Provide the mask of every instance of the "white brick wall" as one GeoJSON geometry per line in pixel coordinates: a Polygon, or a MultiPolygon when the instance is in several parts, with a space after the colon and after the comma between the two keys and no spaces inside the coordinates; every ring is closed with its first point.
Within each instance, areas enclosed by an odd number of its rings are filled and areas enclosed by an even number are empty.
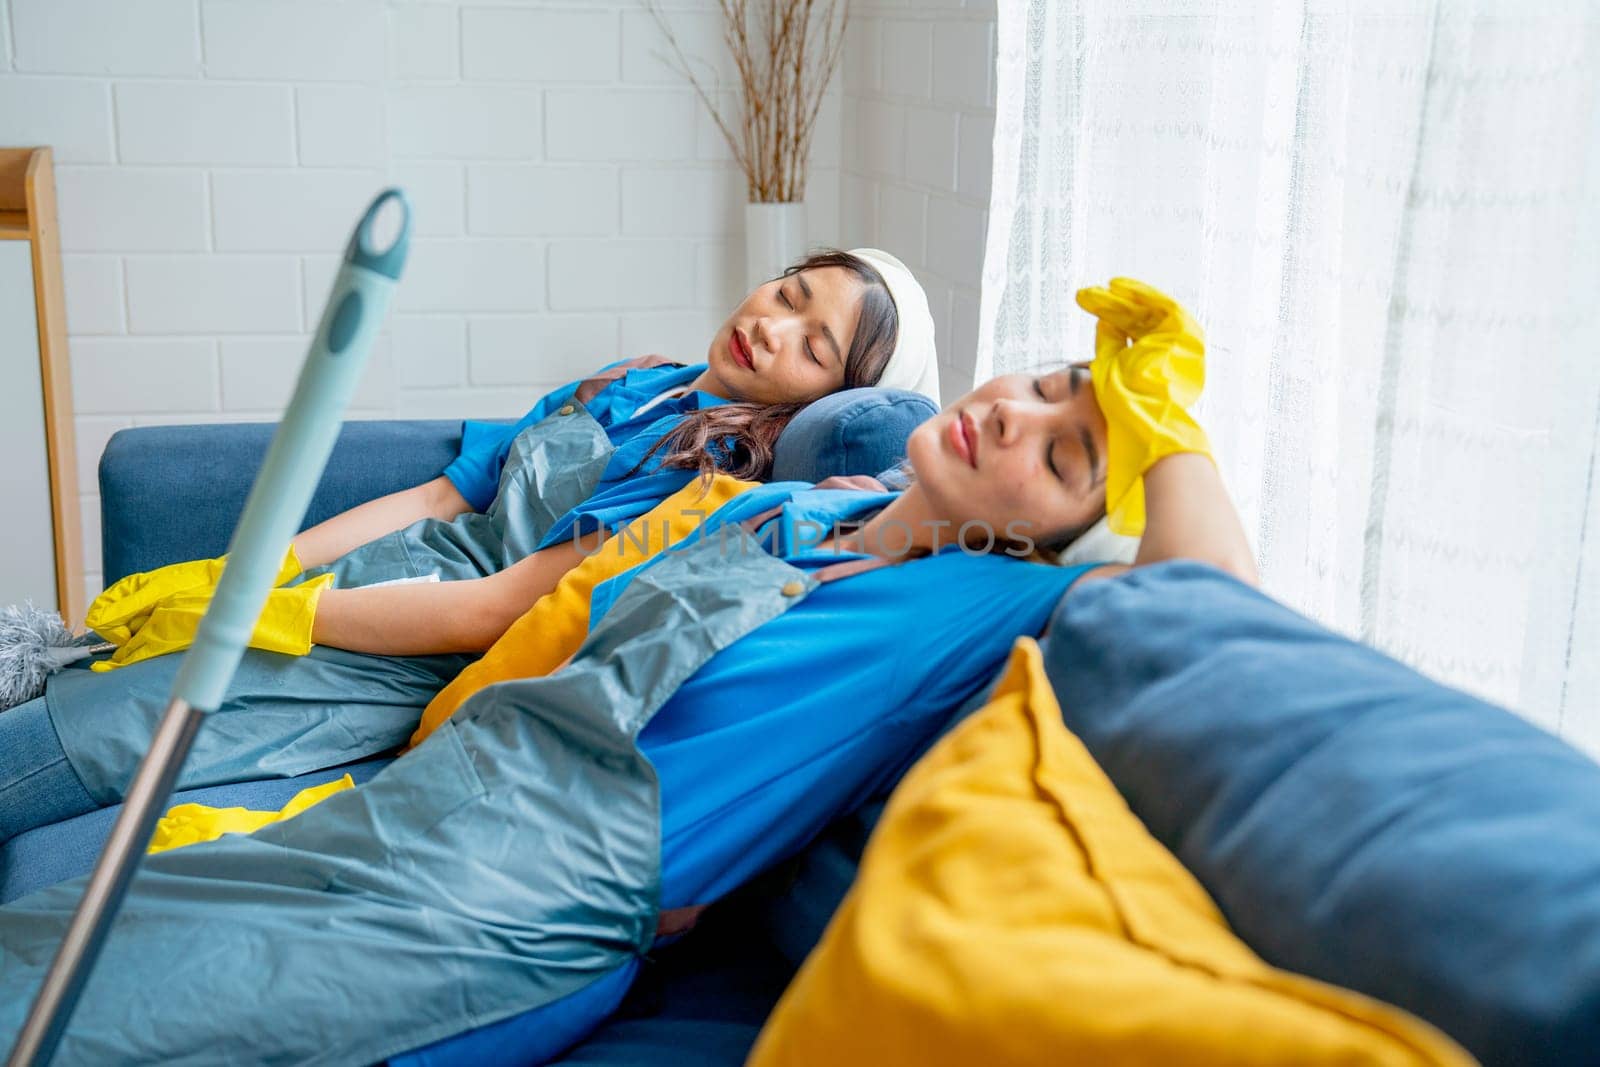
{"type": "Polygon", "coordinates": [[[476,81],[542,81],[610,84],[619,80],[619,14],[615,11],[561,11],[508,8],[466,8],[461,14],[461,57],[463,77],[476,81]]]}
{"type": "MultiPolygon", "coordinates": [[[[89,580],[96,589],[99,565],[95,463],[113,431],[139,424],[274,418],[360,206],[387,181],[406,186],[416,208],[416,242],[400,294],[357,400],[357,416],[442,417],[518,415],[537,391],[617,356],[654,352],[696,357],[741,290],[743,183],[712,121],[668,65],[656,26],[634,0],[547,0],[525,7],[484,0],[0,0],[0,145],[51,144],[56,150],[89,580]]],[[[947,356],[970,367],[992,123],[992,7],[963,8],[958,0],[858,0],[841,76],[818,124],[807,201],[813,243],[886,245],[926,273],[947,356]]],[[[713,0],[670,0],[680,40],[732,84],[713,0]]]]}
{"type": "MultiPolygon", "coordinates": [[[[202,37],[207,78],[372,82],[384,75],[386,14],[382,0],[274,0],[270,4],[254,0],[201,0],[202,37]]],[[[101,5],[101,0],[75,0],[79,3],[101,5]]]]}
{"type": "Polygon", "coordinates": [[[293,332],[301,327],[300,265],[292,256],[129,256],[125,262],[130,333],[147,335],[293,332]]]}
{"type": "Polygon", "coordinates": [[[211,218],[214,246],[219,251],[341,252],[352,220],[359,216],[384,178],[380,171],[306,169],[286,173],[280,170],[217,171],[211,175],[211,218]]]}
{"type": "Polygon", "coordinates": [[[7,75],[0,83],[0,130],[7,145],[52,145],[57,163],[111,163],[114,158],[112,123],[112,95],[110,85],[104,81],[58,78],[32,78],[7,75]]]}
{"type": "Polygon", "coordinates": [[[387,95],[389,150],[395,158],[452,159],[538,159],[541,154],[541,92],[523,87],[427,86],[398,88],[387,95]]]}
{"type": "Polygon", "coordinates": [[[67,307],[67,328],[71,336],[126,333],[122,262],[117,256],[63,254],[63,273],[65,290],[74,294],[74,302],[67,307]]]}
{"type": "Polygon", "coordinates": [[[297,88],[295,96],[296,141],[299,167],[343,167],[382,166],[387,160],[385,101],[383,91],[372,87],[308,85],[297,88]]]}
{"type": "Polygon", "coordinates": [[[207,204],[204,173],[194,170],[61,166],[56,171],[61,246],[64,252],[204,251],[208,246],[207,204]]]}
{"type": "Polygon", "coordinates": [[[683,159],[694,140],[695,99],[689,90],[653,88],[628,90],[556,89],[544,94],[549,126],[546,143],[550,160],[670,161],[683,159]]]}
{"type": "Polygon", "coordinates": [[[970,389],[977,337],[977,311],[987,219],[994,119],[995,0],[867,0],[856,4],[844,65],[843,167],[840,212],[841,240],[847,243],[879,243],[900,255],[925,280],[940,342],[941,383],[947,402],[970,389]]]}
{"type": "Polygon", "coordinates": [[[462,240],[414,239],[407,262],[405,282],[399,289],[393,306],[397,312],[535,311],[544,307],[544,245],[538,241],[481,239],[462,240]]]}
{"type": "Polygon", "coordinates": [[[460,15],[456,5],[443,3],[391,5],[389,13],[389,73],[397,79],[411,81],[453,81],[460,75],[460,15]]]}
{"type": "MultiPolygon", "coordinates": [[[[554,164],[483,164],[466,167],[466,232],[486,236],[605,236],[617,233],[619,204],[619,175],[617,169],[607,166],[554,164]]],[[[648,181],[658,172],[645,169],[629,176],[648,181]]]]}
{"type": "Polygon", "coordinates": [[[26,72],[193,77],[200,73],[198,10],[189,0],[123,0],[112,5],[96,0],[11,0],[11,21],[16,26],[15,69],[26,72]],[[80,32],[86,26],[94,26],[94,32],[80,32]]]}
{"type": "Polygon", "coordinates": [[[188,83],[128,81],[115,85],[116,135],[121,164],[196,165],[294,165],[296,152],[293,113],[294,92],[288,85],[245,85],[195,81],[188,83]]]}
{"type": "Polygon", "coordinates": [[[469,380],[473,386],[538,386],[558,383],[569,377],[568,352],[602,352],[614,349],[618,342],[618,316],[603,314],[473,316],[468,322],[469,380]]]}

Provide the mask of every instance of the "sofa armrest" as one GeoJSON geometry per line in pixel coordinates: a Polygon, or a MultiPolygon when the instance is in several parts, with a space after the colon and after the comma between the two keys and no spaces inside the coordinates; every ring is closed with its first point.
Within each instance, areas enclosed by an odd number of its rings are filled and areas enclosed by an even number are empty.
{"type": "MultiPolygon", "coordinates": [[[[107,585],[128,574],[182,560],[214,557],[224,552],[277,424],[241,423],[130,428],[117,432],[108,442],[99,466],[102,517],[103,573],[107,585]]],[[[461,433],[460,420],[384,420],[349,422],[343,428],[302,524],[303,529],[362,502],[436,478],[458,453],[461,433]]]]}

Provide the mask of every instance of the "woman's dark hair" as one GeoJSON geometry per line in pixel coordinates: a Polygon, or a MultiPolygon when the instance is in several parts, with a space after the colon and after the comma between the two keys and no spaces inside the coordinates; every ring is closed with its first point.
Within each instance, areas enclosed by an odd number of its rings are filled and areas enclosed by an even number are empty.
{"type": "MultiPolygon", "coordinates": [[[[770,478],[777,439],[805,403],[770,405],[731,402],[689,413],[644,456],[636,471],[660,450],[666,453],[662,466],[699,470],[701,477],[709,479],[717,470],[747,481],[770,478]]],[[[844,366],[844,389],[876,385],[893,353],[898,333],[898,314],[884,279],[869,263],[845,251],[824,248],[788,267],[780,277],[790,277],[804,270],[837,267],[848,271],[864,284],[862,306],[844,366]]]]}

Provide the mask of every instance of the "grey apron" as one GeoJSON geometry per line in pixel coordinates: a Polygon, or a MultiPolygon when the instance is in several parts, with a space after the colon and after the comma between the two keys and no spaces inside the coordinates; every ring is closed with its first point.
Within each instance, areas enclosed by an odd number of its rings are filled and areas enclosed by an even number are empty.
{"type": "MultiPolygon", "coordinates": [[[[282,824],[146,858],[67,1033],[61,1062],[365,1064],[553,1002],[610,973],[650,947],[658,927],[661,819],[656,771],[635,744],[640,732],[682,683],[711,657],[798,602],[825,580],[865,568],[854,562],[808,574],[770,555],[743,529],[672,553],[636,576],[566,668],[548,677],[501,682],[476,694],[425,742],[367,783],[282,824]]],[[[0,1043],[13,1035],[82,888],[76,880],[44,890],[0,910],[0,1043]]]]}
{"type": "Polygon", "coordinates": [[[559,517],[588,499],[598,485],[614,449],[603,427],[575,400],[524,431],[514,440],[498,485],[496,498],[485,513],[469,512],[448,521],[427,518],[353,550],[330,565],[309,570],[306,577],[333,571],[338,588],[364,586],[386,581],[434,576],[446,581],[476,578],[494,574],[533,553],[559,517]]]}
{"type": "MultiPolygon", "coordinates": [[[[407,742],[432,697],[476,657],[464,655],[386,657],[315,646],[307,656],[298,657],[247,649],[221,708],[208,715],[180,774],[177,789],[296,775],[383,753],[407,742]]],[[[341,588],[436,575],[446,581],[491,575],[531,553],[557,518],[589,497],[614,449],[603,429],[576,401],[522,432],[513,443],[494,502],[486,513],[469,513],[449,522],[427,519],[356,549],[321,571],[333,570],[341,588]]],[[[70,763],[91,796],[102,805],[119,803],[168,701],[181,656],[173,655],[142,661],[103,675],[77,668],[51,677],[44,696],[52,722],[70,763]]]]}

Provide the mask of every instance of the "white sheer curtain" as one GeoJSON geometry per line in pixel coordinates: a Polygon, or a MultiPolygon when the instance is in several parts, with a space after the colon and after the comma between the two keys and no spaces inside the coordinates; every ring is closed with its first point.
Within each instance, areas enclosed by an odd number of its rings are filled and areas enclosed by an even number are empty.
{"type": "Polygon", "coordinates": [[[1257,550],[1267,591],[1324,623],[1371,642],[1434,676],[1511,707],[1595,753],[1600,746],[1600,3],[1493,3],[1480,0],[1000,0],[995,166],[980,326],[978,378],[1085,357],[1091,328],[1071,299],[1075,288],[1125,273],[1161,286],[1194,310],[1209,335],[1208,387],[1200,411],[1257,550]]]}

